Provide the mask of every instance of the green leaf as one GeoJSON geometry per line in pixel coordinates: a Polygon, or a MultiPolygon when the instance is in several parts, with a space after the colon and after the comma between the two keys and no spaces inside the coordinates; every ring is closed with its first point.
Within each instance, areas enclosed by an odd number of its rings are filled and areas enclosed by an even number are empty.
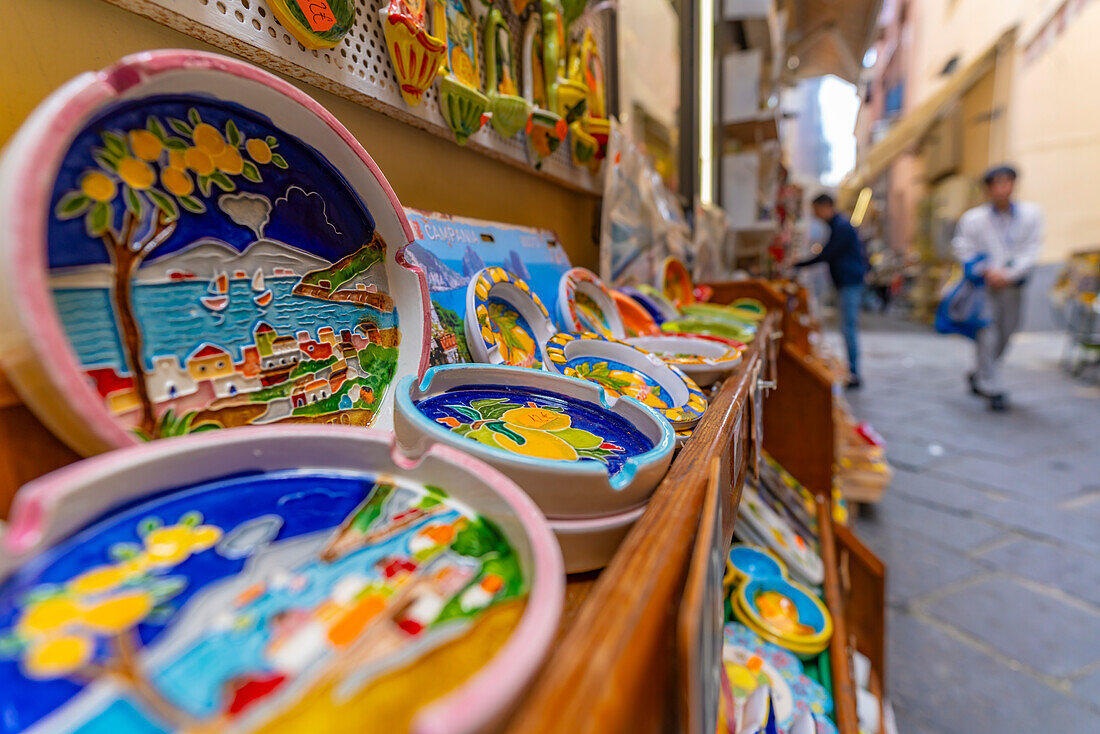
{"type": "Polygon", "coordinates": [[[233,192],[236,188],[235,183],[230,178],[220,171],[216,171],[208,177],[213,183],[226,192],[233,192]]]}
{"type": "Polygon", "coordinates": [[[192,128],[183,121],[176,118],[168,118],[168,124],[172,129],[174,131],[179,134],[189,138],[192,136],[193,132],[192,128]]]}
{"type": "MultiPolygon", "coordinates": [[[[119,542],[111,545],[108,550],[109,557],[114,561],[123,561],[135,558],[141,553],[141,548],[138,544],[130,542],[119,542]]],[[[140,532],[140,524],[139,526],[139,533],[143,535],[145,534],[140,532]]]]}
{"type": "Polygon", "coordinates": [[[186,578],[179,576],[172,576],[159,579],[149,586],[149,593],[159,602],[173,597],[180,593],[186,586],[186,578]]]}
{"type": "Polygon", "coordinates": [[[167,134],[162,124],[155,117],[151,116],[147,118],[147,129],[151,132],[163,143],[166,141],[167,134]]]}
{"type": "Polygon", "coordinates": [[[262,177],[256,165],[249,161],[243,161],[243,167],[242,174],[247,180],[258,183],[262,181],[262,177]]]}
{"type": "Polygon", "coordinates": [[[281,155],[277,153],[273,153],[272,158],[272,163],[278,167],[282,169],[287,169],[288,165],[285,159],[281,155]]]}
{"type": "Polygon", "coordinates": [[[447,407],[459,413],[470,420],[478,420],[482,418],[480,413],[468,407],[460,405],[447,405],[447,407]]]}
{"type": "MultiPolygon", "coordinates": [[[[139,534],[143,537],[153,531],[163,526],[163,521],[158,517],[152,515],[141,520],[138,524],[137,529],[139,534]]],[[[171,412],[171,408],[170,410],[165,412],[171,412]]]]}
{"type": "Polygon", "coordinates": [[[171,150],[180,151],[185,151],[188,147],[187,142],[175,137],[169,137],[164,140],[165,147],[171,150]]]}
{"type": "Polygon", "coordinates": [[[278,144],[276,139],[273,135],[268,135],[265,139],[266,144],[267,142],[268,147],[274,149],[278,144]]]}
{"type": "Polygon", "coordinates": [[[122,158],[128,154],[125,139],[115,133],[108,131],[103,131],[101,135],[105,143],[108,150],[114,155],[122,158]]]}
{"type": "Polygon", "coordinates": [[[179,198],[180,205],[185,209],[191,213],[200,214],[206,211],[206,207],[204,203],[192,196],[185,196],[179,198]]]}
{"type": "Polygon", "coordinates": [[[16,657],[21,653],[25,646],[25,642],[14,633],[0,637],[0,658],[10,659],[16,657]]]}
{"type": "Polygon", "coordinates": [[[526,442],[526,438],[512,430],[507,428],[507,424],[502,421],[494,421],[486,424],[489,429],[494,432],[505,436],[509,438],[519,445],[523,446],[526,442]]]}
{"type": "Polygon", "coordinates": [[[204,197],[208,197],[211,192],[211,182],[209,176],[198,176],[197,179],[198,185],[204,197]]]}
{"type": "Polygon", "coordinates": [[[93,158],[97,163],[101,167],[112,172],[117,172],[119,159],[104,148],[94,148],[91,153],[93,158]]]}
{"type": "Polygon", "coordinates": [[[33,588],[22,597],[21,601],[24,606],[29,606],[44,600],[61,595],[64,591],[62,586],[54,584],[41,584],[33,588]]]}
{"type": "Polygon", "coordinates": [[[225,127],[226,137],[230,145],[234,147],[239,147],[242,136],[237,126],[232,119],[226,121],[225,127]]]}
{"type": "Polygon", "coordinates": [[[86,212],[92,201],[80,191],[74,191],[66,194],[60,199],[55,209],[55,213],[58,218],[62,220],[67,220],[75,218],[86,212]]]}
{"type": "Polygon", "coordinates": [[[178,219],[180,214],[179,209],[174,201],[167,195],[154,188],[150,188],[146,192],[153,204],[165,214],[169,222],[178,219]]]}
{"type": "Polygon", "coordinates": [[[136,217],[140,220],[144,212],[144,203],[142,197],[128,185],[124,185],[123,189],[124,193],[124,199],[126,207],[136,217]]]}
{"type": "Polygon", "coordinates": [[[195,527],[201,524],[203,520],[203,515],[197,511],[189,511],[180,518],[179,523],[188,527],[195,527]]]}
{"type": "Polygon", "coordinates": [[[188,118],[192,125],[198,126],[202,121],[200,114],[195,108],[190,108],[188,111],[188,118]]]}
{"type": "Polygon", "coordinates": [[[90,236],[95,237],[101,237],[110,227],[114,217],[113,207],[110,203],[102,202],[97,202],[92,208],[86,218],[86,228],[90,236]]]}
{"type": "Polygon", "coordinates": [[[202,432],[219,429],[219,425],[214,423],[206,422],[190,430],[190,433],[202,432]]]}

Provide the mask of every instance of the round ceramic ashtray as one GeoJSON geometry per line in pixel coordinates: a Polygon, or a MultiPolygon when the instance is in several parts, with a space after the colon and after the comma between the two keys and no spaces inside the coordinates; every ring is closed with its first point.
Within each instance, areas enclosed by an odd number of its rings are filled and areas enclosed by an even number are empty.
{"type": "Polygon", "coordinates": [[[754,545],[743,543],[734,543],[727,557],[726,573],[723,583],[728,586],[734,586],[752,578],[773,577],[786,577],[786,568],[782,561],[770,551],[754,545]]]}
{"type": "Polygon", "coordinates": [[[403,209],[382,174],[355,137],[313,99],[282,79],[251,65],[224,56],[190,51],[154,51],[132,55],[103,71],[84,73],[61,88],[36,109],[11,141],[0,163],[0,338],[4,371],[43,423],[80,453],[88,454],[197,431],[278,423],[328,422],[385,428],[390,426],[393,376],[422,372],[427,363],[430,332],[426,280],[401,254],[413,237],[403,209]]]}
{"type": "Polygon", "coordinates": [[[636,399],[663,415],[675,429],[691,427],[700,419],[708,404],[706,397],[692,379],[676,368],[663,362],[660,358],[630,344],[590,333],[578,335],[559,333],[550,339],[546,346],[547,366],[571,377],[578,377],[598,384],[614,395],[625,395],[636,399]]]}
{"type": "Polygon", "coordinates": [[[61,470],[25,485],[16,496],[10,523],[0,542],[0,632],[7,658],[0,667],[0,693],[6,722],[60,734],[81,731],[206,731],[328,728],[353,719],[363,732],[481,732],[516,703],[554,638],[563,599],[563,565],[553,534],[536,506],[514,483],[487,465],[452,448],[436,445],[412,462],[396,451],[392,434],[325,426],[280,426],[181,438],[113,452],[61,470]]]}
{"type": "Polygon", "coordinates": [[[650,335],[661,332],[656,322],[647,310],[636,300],[630,296],[618,290],[613,290],[611,294],[620,316],[624,329],[624,336],[629,337],[650,335]]]}
{"type": "Polygon", "coordinates": [[[694,287],[691,276],[683,262],[677,258],[669,256],[665,259],[659,269],[657,287],[669,302],[679,309],[696,302],[694,287]]]}
{"type": "Polygon", "coordinates": [[[736,524],[737,528],[756,538],[785,562],[793,578],[809,585],[820,585],[824,579],[824,565],[819,555],[807,545],[801,536],[794,532],[778,513],[765,503],[755,489],[746,485],[742,490],[741,507],[736,524]]]}
{"type": "Polygon", "coordinates": [[[558,308],[561,320],[570,331],[599,333],[604,336],[621,337],[625,334],[624,325],[611,293],[595,274],[584,268],[575,267],[566,272],[559,281],[558,308]]]}
{"type": "Polygon", "coordinates": [[[685,317],[663,322],[660,327],[664,332],[694,334],[706,336],[715,336],[747,344],[755,339],[756,327],[744,323],[712,318],[685,317]]]}
{"type": "Polygon", "coordinates": [[[618,399],[594,383],[546,372],[504,366],[458,365],[430,368],[421,382],[409,377],[400,383],[394,426],[401,446],[414,455],[434,442],[453,446],[480,458],[512,478],[552,518],[592,517],[618,513],[643,505],[666,472],[674,444],[672,429],[660,416],[632,399],[618,399]]]}
{"type": "Polygon", "coordinates": [[[667,320],[678,318],[678,312],[669,308],[669,304],[663,298],[659,300],[650,295],[656,291],[650,287],[648,294],[636,287],[623,287],[621,292],[633,300],[643,308],[658,326],[667,320]]]}
{"type": "Polygon", "coordinates": [[[832,633],[832,617],[823,603],[807,587],[780,577],[751,578],[734,591],[732,608],[736,618],[766,640],[782,646],[803,657],[815,656],[827,647],[832,633]]]}
{"type": "Polygon", "coordinates": [[[564,519],[548,518],[549,524],[561,545],[566,573],[578,573],[603,568],[609,563],[628,532],[647,510],[644,505],[639,507],[611,515],[588,518],[568,518],[564,519]]]}
{"type": "Polygon", "coordinates": [[[630,338],[626,342],[658,356],[665,362],[678,368],[695,381],[700,387],[706,387],[724,377],[741,363],[741,351],[718,342],[697,337],[685,336],[662,335],[630,338]]]}
{"type": "Polygon", "coordinates": [[[477,272],[471,279],[467,287],[465,324],[467,342],[472,356],[477,362],[525,367],[541,367],[544,361],[542,352],[544,343],[557,331],[547,309],[525,281],[501,267],[488,267],[477,272]]]}
{"type": "Polygon", "coordinates": [[[722,320],[753,327],[766,317],[766,312],[726,305],[707,303],[695,303],[683,307],[681,311],[682,317],[722,320]]]}

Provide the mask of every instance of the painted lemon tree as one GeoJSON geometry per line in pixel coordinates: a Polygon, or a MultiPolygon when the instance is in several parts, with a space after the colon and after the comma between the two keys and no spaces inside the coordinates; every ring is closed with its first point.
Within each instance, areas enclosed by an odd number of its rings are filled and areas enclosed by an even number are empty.
{"type": "Polygon", "coordinates": [[[88,236],[101,239],[110,256],[114,274],[111,290],[114,312],[125,349],[126,364],[134,378],[134,390],[141,406],[140,430],[146,437],[157,438],[165,427],[159,426],[142,362],[142,338],[133,303],[133,278],[141,263],[173,233],[183,213],[202,214],[207,208],[203,200],[216,190],[234,192],[238,175],[254,183],[263,181],[259,166],[289,167],[284,158],[273,150],[279,146],[275,137],[245,139],[232,119],[227,120],[223,131],[203,121],[198,110],[190,108],[187,121],[168,117],[167,124],[176,135],[169,135],[163,122],[153,115],[147,118],[146,126],[125,131],[101,131],[102,145],[91,152],[98,167],[83,173],[78,188],[63,195],[56,205],[55,214],[60,220],[83,217],[88,236]],[[116,209],[124,209],[121,227],[115,228],[116,209]]]}
{"type": "Polygon", "coordinates": [[[538,366],[537,348],[535,341],[521,322],[522,317],[515,309],[503,302],[490,301],[487,305],[488,319],[505,364],[529,367],[538,366]]]}
{"type": "Polygon", "coordinates": [[[562,410],[530,403],[523,405],[501,398],[485,398],[471,401],[468,405],[446,405],[472,422],[467,423],[448,416],[436,419],[454,432],[493,447],[536,458],[571,461],[589,458],[609,464],[609,458],[623,453],[624,448],[584,429],[573,427],[571,417],[562,410]]]}

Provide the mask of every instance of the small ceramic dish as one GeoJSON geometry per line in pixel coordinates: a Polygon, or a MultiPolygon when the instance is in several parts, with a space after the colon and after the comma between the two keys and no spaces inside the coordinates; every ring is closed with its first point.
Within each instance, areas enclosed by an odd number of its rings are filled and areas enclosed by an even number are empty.
{"type": "Polygon", "coordinates": [[[624,327],[624,337],[644,336],[661,333],[657,323],[646,309],[635,299],[623,292],[614,289],[611,294],[618,311],[624,327]]]}
{"type": "Polygon", "coordinates": [[[753,535],[763,540],[763,544],[779,556],[787,565],[793,578],[811,586],[821,584],[824,579],[824,565],[819,555],[807,545],[801,536],[794,532],[778,513],[766,504],[754,488],[745,485],[742,492],[741,507],[735,527],[747,530],[753,535]]]}
{"type": "Polygon", "coordinates": [[[659,269],[657,286],[666,299],[679,309],[695,303],[694,285],[691,276],[683,262],[677,258],[669,256],[665,259],[659,269]]]}
{"type": "Polygon", "coordinates": [[[593,332],[605,336],[621,338],[625,333],[624,325],[610,291],[595,274],[585,268],[575,267],[566,272],[559,281],[558,298],[558,309],[561,320],[568,330],[575,332],[593,332]]]}
{"type": "Polygon", "coordinates": [[[695,303],[683,307],[681,311],[682,317],[722,320],[753,327],[766,317],[766,312],[762,312],[717,304],[707,303],[695,303]]]}
{"type": "Polygon", "coordinates": [[[405,379],[400,384],[394,425],[401,447],[414,456],[433,443],[442,443],[470,453],[503,472],[523,488],[547,515],[558,519],[610,515],[643,505],[664,475],[671,458],[675,438],[666,420],[634,400],[617,398],[594,383],[547,372],[505,366],[453,365],[430,368],[421,382],[405,379]]]}
{"type": "Polygon", "coordinates": [[[763,319],[767,312],[766,308],[762,302],[757,299],[748,297],[736,299],[729,304],[728,307],[736,310],[757,315],[759,319],[763,319]]]}
{"type": "Polygon", "coordinates": [[[120,450],[64,468],[26,485],[16,495],[10,524],[0,540],[0,632],[12,657],[0,667],[0,682],[6,721],[61,734],[96,728],[106,731],[222,731],[228,726],[251,731],[303,722],[319,729],[335,729],[337,721],[358,720],[362,731],[440,734],[483,732],[515,705],[556,635],[564,593],[563,562],[553,534],[536,506],[512,481],[482,462],[446,446],[435,446],[413,461],[400,455],[389,432],[351,431],[341,426],[269,426],[186,437],[120,450]]]}
{"type": "Polygon", "coordinates": [[[557,331],[545,306],[525,281],[503,268],[494,266],[481,269],[473,276],[467,286],[465,324],[467,343],[473,357],[477,362],[539,368],[544,362],[543,348],[546,342],[557,331]]]}
{"type": "Polygon", "coordinates": [[[548,522],[561,546],[566,573],[577,573],[600,569],[607,565],[630,529],[644,513],[647,508],[643,506],[612,515],[588,518],[548,518],[548,522]]]}
{"type": "Polygon", "coordinates": [[[701,387],[706,387],[723,378],[739,365],[742,358],[740,350],[734,349],[715,341],[689,336],[660,335],[627,339],[626,342],[658,356],[665,362],[678,368],[690,377],[701,387]]]}
{"type": "Polygon", "coordinates": [[[550,339],[545,348],[548,367],[570,377],[577,377],[596,383],[614,395],[625,395],[636,399],[657,411],[677,430],[694,426],[702,416],[708,404],[706,397],[692,379],[675,367],[667,364],[658,357],[627,343],[590,333],[578,335],[559,333],[550,339]]]}
{"type": "Polygon", "coordinates": [[[695,339],[702,339],[724,344],[729,347],[743,352],[748,346],[746,343],[730,338],[706,334],[697,334],[681,333],[669,331],[658,332],[667,336],[683,336],[695,339]]]}
{"type": "Polygon", "coordinates": [[[750,579],[738,587],[734,593],[734,612],[740,621],[756,631],[763,631],[765,639],[772,638],[780,644],[799,654],[813,654],[826,648],[833,630],[831,616],[823,603],[805,586],[780,577],[759,577],[750,579]]]}
{"type": "Polygon", "coordinates": [[[744,325],[727,321],[707,318],[698,318],[687,317],[668,321],[661,324],[661,329],[666,332],[673,333],[685,333],[720,337],[747,344],[754,340],[756,331],[755,327],[749,328],[744,325]]]}
{"type": "Polygon", "coordinates": [[[737,543],[732,546],[727,558],[726,573],[722,583],[727,586],[735,586],[751,578],[766,577],[786,577],[786,568],[782,561],[770,551],[759,546],[743,543],[737,543]]]}
{"type": "Polygon", "coordinates": [[[669,300],[665,296],[663,292],[652,286],[647,284],[639,284],[634,290],[644,301],[652,305],[661,316],[661,321],[673,320],[679,317],[679,309],[669,300]]]}

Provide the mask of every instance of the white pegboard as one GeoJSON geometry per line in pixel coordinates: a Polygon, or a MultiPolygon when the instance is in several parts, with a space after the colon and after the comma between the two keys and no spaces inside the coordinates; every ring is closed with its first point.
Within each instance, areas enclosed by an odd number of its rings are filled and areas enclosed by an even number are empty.
{"type": "MultiPolygon", "coordinates": [[[[232,52],[269,69],[281,72],[453,141],[453,135],[440,113],[436,83],[429,89],[418,107],[408,107],[401,96],[384,42],[380,10],[389,0],[357,0],[355,25],[336,47],[326,50],[307,50],[278,23],[264,0],[106,0],[111,3],[232,52]]],[[[602,177],[572,164],[568,139],[536,172],[529,163],[523,133],[505,140],[488,124],[468,140],[466,147],[571,188],[595,194],[602,194],[602,177]]],[[[576,27],[591,24],[604,59],[609,58],[605,13],[583,16],[576,27]]],[[[523,22],[507,7],[502,8],[512,32],[515,58],[522,64],[523,22]]],[[[486,8],[479,0],[469,0],[481,20],[486,8]]],[[[480,65],[484,84],[484,44],[482,40],[480,65]]]]}

